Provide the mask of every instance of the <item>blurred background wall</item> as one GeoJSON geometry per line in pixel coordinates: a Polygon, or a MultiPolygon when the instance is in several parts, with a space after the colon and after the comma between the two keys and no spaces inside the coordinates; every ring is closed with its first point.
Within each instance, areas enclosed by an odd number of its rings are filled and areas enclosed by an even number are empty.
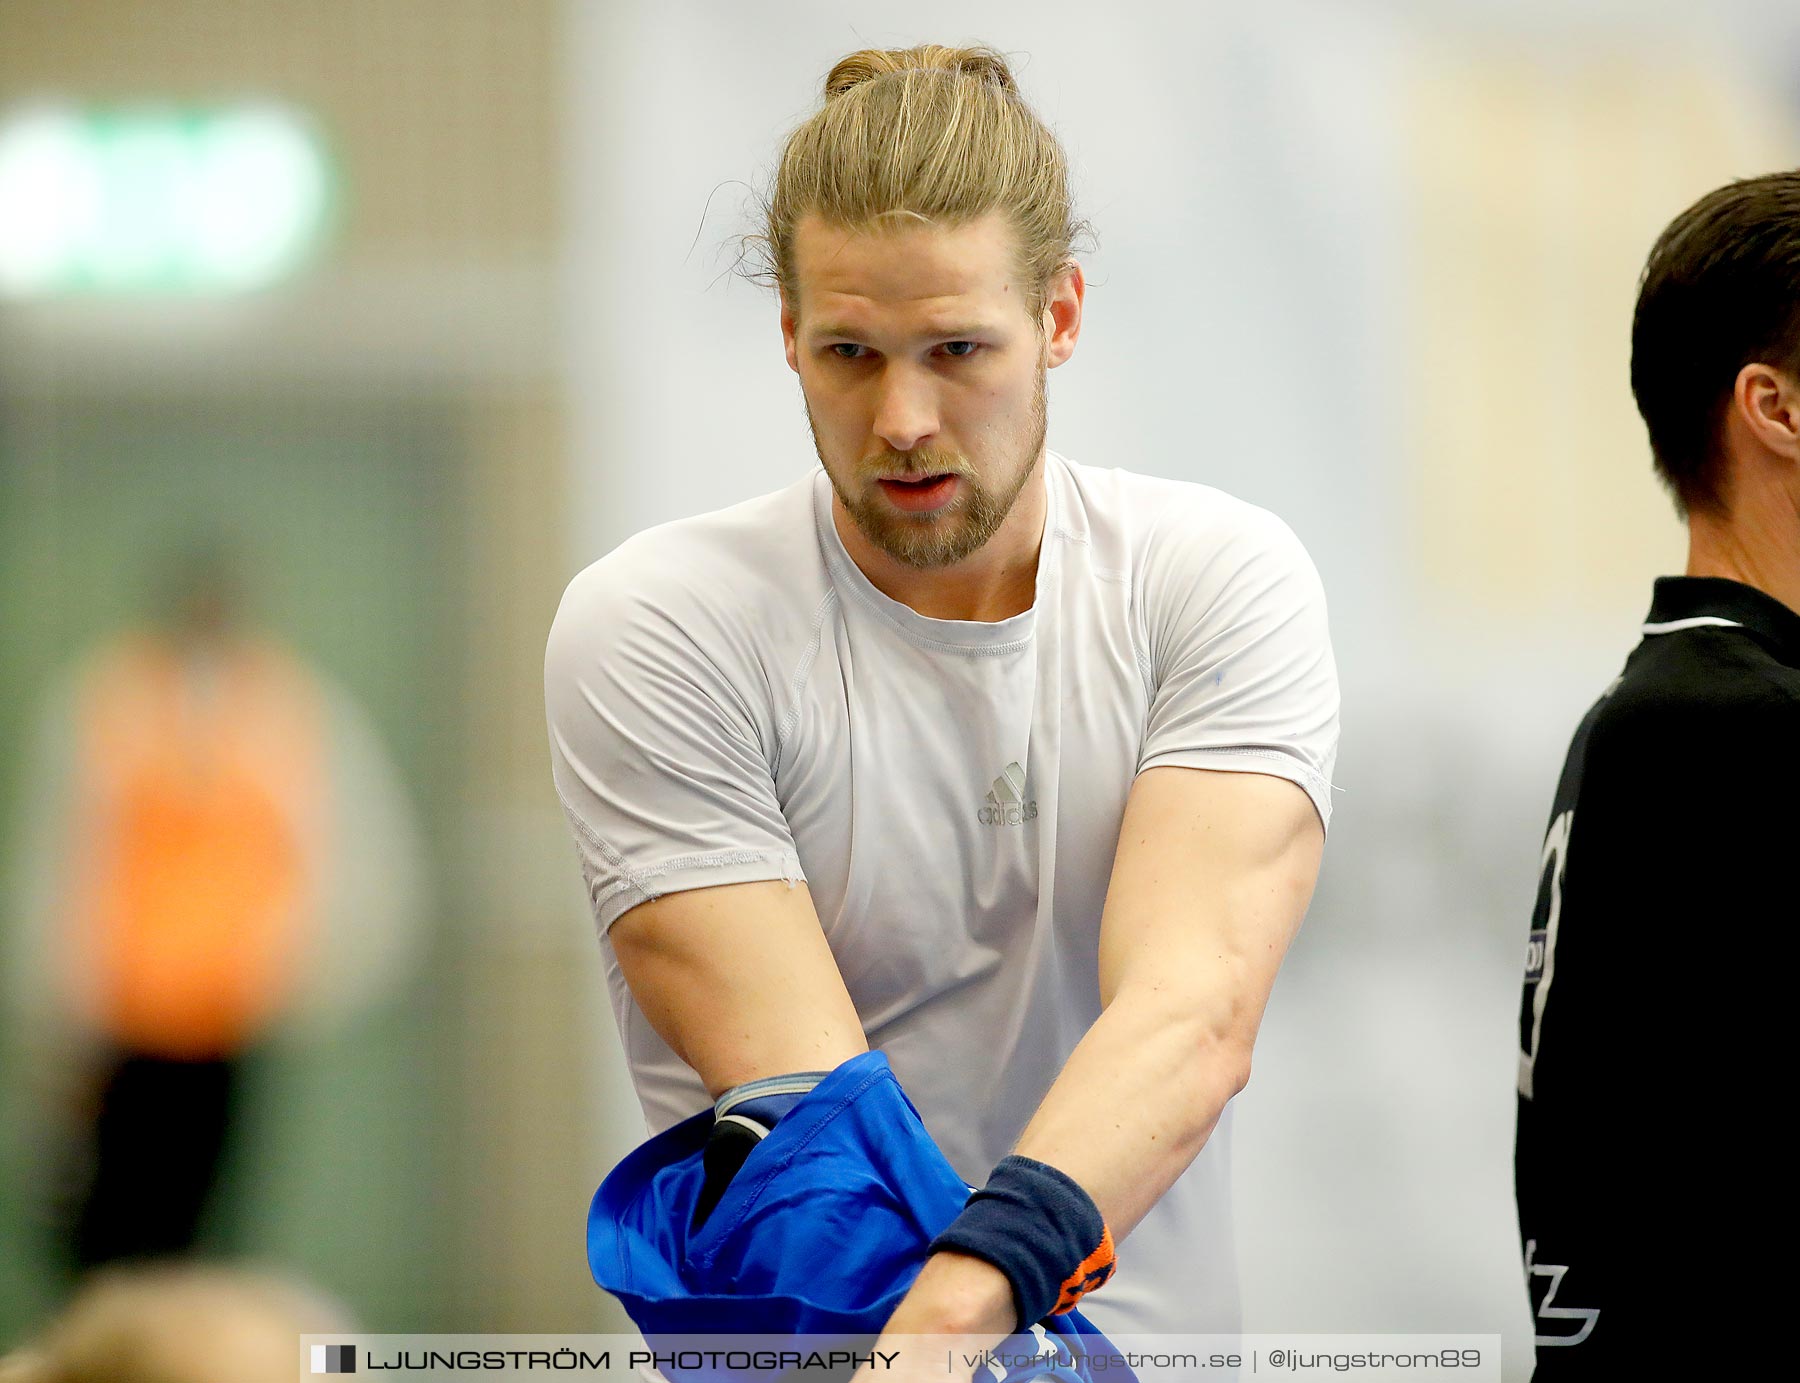
{"type": "MultiPolygon", "coordinates": [[[[581,1140],[594,1093],[583,1077],[596,1046],[591,945],[569,903],[579,897],[544,768],[541,686],[542,637],[566,572],[564,420],[554,309],[560,245],[564,9],[554,4],[412,0],[247,6],[211,0],[69,6],[11,0],[0,8],[0,110],[209,111],[274,100],[312,120],[337,178],[334,220],[317,254],[288,278],[248,294],[134,291],[15,296],[0,303],[0,767],[9,840],[30,839],[38,793],[24,751],[73,662],[96,638],[139,613],[147,576],[162,552],[202,526],[236,535],[254,559],[254,601],[265,623],[359,703],[396,768],[426,836],[422,940],[405,974],[327,1035],[287,1034],[274,1047],[232,1179],[231,1222],[211,1226],[209,1244],[299,1265],[375,1329],[588,1328],[596,1305],[583,1265],[581,1217],[597,1174],[581,1140]]],[[[42,1165],[56,1147],[24,1117],[24,1073],[9,1059],[0,1086],[5,1163],[0,1179],[0,1341],[17,1334],[55,1295],[38,1218],[42,1165]]],[[[28,867],[12,851],[4,925],[20,926],[28,867]]]]}
{"type": "MultiPolygon", "coordinates": [[[[566,580],[634,530],[773,489],[816,465],[769,297],[731,272],[783,133],[814,108],[824,72],[852,48],[982,40],[1000,48],[1071,154],[1079,209],[1097,225],[1082,347],[1051,379],[1051,445],[1079,461],[1207,482],[1279,511],[1305,540],[1326,581],[1345,696],[1340,803],[1317,900],[1277,988],[1236,1128],[1241,1254],[1250,1329],[1501,1331],[1517,1378],[1530,1340],[1510,1199],[1514,1015],[1543,823],[1569,731],[1633,644],[1654,575],[1681,569],[1683,535],[1651,475],[1625,376],[1635,276],[1658,229],[1705,189],[1800,159],[1800,14],[1763,0],[1700,7],[1584,0],[1076,6],[1022,2],[740,6],[691,0],[321,0],[278,6],[191,0],[67,5],[0,3],[0,116],[53,99],[102,110],[276,100],[307,115],[333,164],[336,212],[316,254],[285,279],[247,294],[76,291],[0,298],[0,778],[5,840],[33,840],[38,729],[80,651],[134,614],[152,555],[209,517],[253,546],[263,619],[363,709],[417,817],[425,844],[419,943],[391,983],[323,1035],[298,1026],[274,1048],[218,1245],[292,1263],[344,1298],[369,1329],[577,1330],[620,1323],[587,1282],[580,1235],[587,1196],[643,1128],[622,1073],[570,844],[547,777],[541,694],[542,641],[566,580]]],[[[46,1144],[30,1123],[18,1045],[0,1068],[0,1344],[54,1304],[32,1187],[46,1144]]],[[[0,927],[24,931],[34,869],[13,850],[0,927]]]]}

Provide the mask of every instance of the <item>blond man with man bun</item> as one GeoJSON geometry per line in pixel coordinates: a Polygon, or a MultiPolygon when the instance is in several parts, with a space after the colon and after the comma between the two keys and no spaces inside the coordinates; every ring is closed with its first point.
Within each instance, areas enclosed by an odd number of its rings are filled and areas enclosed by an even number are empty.
{"type": "Polygon", "coordinates": [[[994,1339],[1075,1304],[1106,1332],[1233,1332],[1240,1324],[1229,1205],[1229,1102],[1244,1086],[1269,987],[1310,900],[1329,816],[1339,702],[1322,589],[1309,557],[1281,519],[1214,489],[1159,475],[1207,468],[1205,453],[1069,457],[1047,446],[1046,372],[1074,356],[1086,294],[1064,153],[995,50],[933,46],[852,53],[826,76],[822,107],[788,137],[767,202],[761,249],[820,465],[771,495],[638,533],[571,581],[548,639],[546,689],[554,779],[573,829],[631,1073],[653,1135],[714,1106],[707,1204],[727,1204],[733,1174],[823,1076],[870,1050],[882,1054],[972,1196],[886,1324],[889,1333],[961,1331],[994,1339]]]}

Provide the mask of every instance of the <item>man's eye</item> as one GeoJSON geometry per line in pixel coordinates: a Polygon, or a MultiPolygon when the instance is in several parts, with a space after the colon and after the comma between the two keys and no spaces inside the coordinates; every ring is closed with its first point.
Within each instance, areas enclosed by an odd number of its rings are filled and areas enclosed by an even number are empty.
{"type": "MultiPolygon", "coordinates": [[[[982,348],[980,343],[964,340],[945,343],[944,349],[952,359],[969,359],[982,348]]],[[[860,360],[865,357],[855,353],[865,349],[854,343],[834,343],[827,348],[836,358],[848,361],[860,360]]]]}

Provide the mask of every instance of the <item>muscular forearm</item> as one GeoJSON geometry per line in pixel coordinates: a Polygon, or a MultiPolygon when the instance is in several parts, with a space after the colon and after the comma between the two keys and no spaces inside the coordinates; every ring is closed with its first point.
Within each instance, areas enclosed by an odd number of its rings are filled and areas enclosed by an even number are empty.
{"type": "Polygon", "coordinates": [[[1122,1241],[1190,1164],[1210,1136],[1226,1103],[1248,1080],[1251,1040],[1224,1021],[1210,1021],[1204,1005],[1174,996],[1168,989],[1122,989],[1078,1044],[1018,1142],[1015,1152],[1059,1168],[1082,1186],[1097,1204],[1116,1242],[1122,1241]]]}
{"type": "MultiPolygon", "coordinates": [[[[1123,1239],[1193,1160],[1210,1135],[1226,1102],[1247,1080],[1249,1041],[1223,1023],[1208,1023],[1205,1003],[1166,990],[1125,986],[1076,1047],[1017,1144],[1016,1153],[1057,1167],[1091,1194],[1116,1242],[1123,1239]]],[[[978,1345],[991,1344],[1014,1328],[1014,1304],[1010,1284],[996,1267],[958,1252],[935,1253],[887,1326],[887,1336],[940,1332],[967,1335],[978,1345]]]]}

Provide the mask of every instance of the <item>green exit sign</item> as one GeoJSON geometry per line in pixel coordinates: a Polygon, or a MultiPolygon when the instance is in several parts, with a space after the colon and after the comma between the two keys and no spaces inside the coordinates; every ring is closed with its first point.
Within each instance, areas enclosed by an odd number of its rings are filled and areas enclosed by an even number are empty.
{"type": "Polygon", "coordinates": [[[156,107],[91,110],[62,105],[21,108],[0,116],[0,295],[12,298],[113,294],[216,294],[249,291],[289,276],[319,252],[333,218],[337,179],[323,143],[306,117],[286,107],[262,104],[202,109],[156,107]]]}

